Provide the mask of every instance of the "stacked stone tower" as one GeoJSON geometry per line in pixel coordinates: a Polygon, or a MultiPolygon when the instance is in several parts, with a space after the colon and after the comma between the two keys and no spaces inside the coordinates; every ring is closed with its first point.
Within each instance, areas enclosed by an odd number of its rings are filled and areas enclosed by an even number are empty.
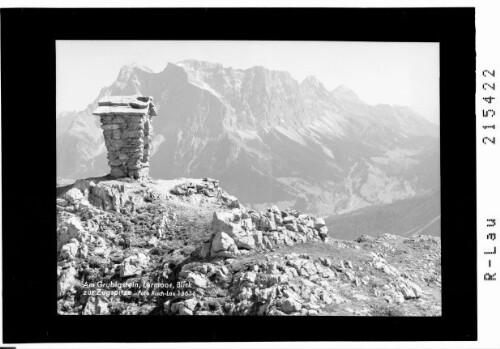
{"type": "Polygon", "coordinates": [[[97,109],[92,114],[100,116],[106,146],[108,153],[108,163],[111,168],[111,176],[118,178],[123,177],[128,177],[136,179],[147,177],[149,170],[149,158],[151,151],[152,129],[151,120],[152,116],[157,116],[156,111],[152,101],[153,97],[141,96],[108,96],[99,100],[97,109]]]}

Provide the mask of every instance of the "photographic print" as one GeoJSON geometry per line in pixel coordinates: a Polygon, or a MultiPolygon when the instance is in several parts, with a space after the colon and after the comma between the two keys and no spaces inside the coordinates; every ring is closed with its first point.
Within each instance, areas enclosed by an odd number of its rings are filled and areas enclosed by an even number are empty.
{"type": "Polygon", "coordinates": [[[412,42],[276,41],[57,41],[56,45],[57,245],[57,311],[58,315],[367,316],[441,317],[441,237],[439,74],[439,43],[412,42]]]}

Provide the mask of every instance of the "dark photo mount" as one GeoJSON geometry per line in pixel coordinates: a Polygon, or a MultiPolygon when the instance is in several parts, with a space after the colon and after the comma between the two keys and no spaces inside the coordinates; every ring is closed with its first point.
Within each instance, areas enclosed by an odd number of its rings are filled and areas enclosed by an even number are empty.
{"type": "Polygon", "coordinates": [[[52,342],[182,342],[225,341],[412,341],[477,340],[476,249],[475,52],[475,8],[336,9],[332,8],[280,9],[200,9],[1,9],[2,76],[3,246],[3,340],[7,343],[52,342]],[[435,42],[440,43],[440,104],[442,260],[442,317],[253,317],[58,316],[56,312],[56,237],[55,230],[56,222],[54,181],[56,177],[55,140],[56,87],[55,40],[269,40],[435,42]],[[24,136],[20,141],[17,130],[24,136]]]}

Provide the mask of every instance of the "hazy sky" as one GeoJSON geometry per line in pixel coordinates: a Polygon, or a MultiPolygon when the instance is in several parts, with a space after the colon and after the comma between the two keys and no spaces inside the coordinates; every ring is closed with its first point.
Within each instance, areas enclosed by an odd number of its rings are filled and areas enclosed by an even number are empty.
{"type": "Polygon", "coordinates": [[[258,65],[271,69],[288,71],[299,83],[309,75],[315,75],[330,91],[342,84],[354,90],[362,100],[370,104],[384,103],[410,106],[427,119],[437,124],[439,123],[439,43],[339,42],[322,42],[234,41],[56,41],[57,75],[57,112],[83,109],[96,98],[103,87],[108,86],[115,80],[121,67],[134,62],[148,67],[155,72],[162,71],[169,61],[173,63],[186,59],[204,60],[243,69],[258,65]]]}

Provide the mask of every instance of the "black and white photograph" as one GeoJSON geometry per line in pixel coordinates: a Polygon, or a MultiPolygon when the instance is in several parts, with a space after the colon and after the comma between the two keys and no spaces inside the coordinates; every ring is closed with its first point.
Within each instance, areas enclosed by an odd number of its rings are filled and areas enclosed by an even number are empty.
{"type": "Polygon", "coordinates": [[[439,102],[439,44],[415,42],[179,41],[68,41],[56,41],[57,167],[57,311],[59,315],[380,316],[441,317],[441,262],[439,102]]]}
{"type": "Polygon", "coordinates": [[[248,348],[498,348],[498,249],[497,231],[499,187],[496,113],[498,108],[498,56],[487,33],[496,33],[493,6],[475,5],[472,0],[431,5],[427,0],[372,5],[362,0],[304,3],[254,2],[239,6],[222,0],[169,0],[170,6],[151,0],[136,3],[68,0],[67,6],[21,7],[10,0],[0,0],[2,193],[1,212],[0,343],[21,348],[157,348],[161,347],[248,348]]]}

